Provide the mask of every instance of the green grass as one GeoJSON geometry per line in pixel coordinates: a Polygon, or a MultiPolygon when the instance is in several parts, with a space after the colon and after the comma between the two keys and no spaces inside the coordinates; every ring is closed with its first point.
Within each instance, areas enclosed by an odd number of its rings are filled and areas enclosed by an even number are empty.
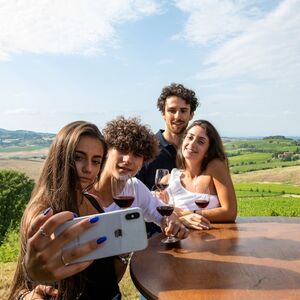
{"type": "Polygon", "coordinates": [[[300,164],[299,156],[300,148],[300,141],[284,138],[269,138],[267,139],[254,139],[242,140],[236,139],[224,141],[224,145],[229,158],[230,169],[233,174],[236,174],[260,170],[270,169],[280,167],[292,166],[300,164]],[[282,154],[284,152],[288,152],[293,153],[291,157],[287,159],[278,158],[278,154],[282,154]]]}
{"type": "MultiPolygon", "coordinates": [[[[231,164],[230,160],[234,158],[229,158],[229,160],[231,173],[236,174],[244,173],[253,171],[270,169],[286,167],[300,165],[300,160],[294,161],[282,161],[278,159],[262,161],[259,163],[255,162],[254,160],[239,162],[234,163],[236,164],[231,164]]],[[[237,162],[238,161],[238,160],[240,156],[236,157],[235,157],[237,162]]]]}
{"type": "Polygon", "coordinates": [[[257,183],[239,183],[234,185],[238,201],[238,215],[241,216],[292,216],[290,217],[300,216],[300,187],[295,185],[283,184],[257,183]]]}
{"type": "Polygon", "coordinates": [[[244,162],[252,161],[256,163],[257,164],[264,162],[268,159],[271,158],[271,154],[269,153],[252,153],[248,152],[250,153],[245,153],[237,156],[233,156],[229,158],[231,166],[232,165],[236,165],[235,164],[244,162]]]}
{"type": "Polygon", "coordinates": [[[243,192],[246,192],[246,195],[252,196],[254,192],[258,192],[257,196],[261,195],[262,192],[265,196],[271,195],[269,194],[276,195],[289,194],[300,195],[300,186],[296,185],[287,184],[265,183],[237,183],[234,185],[237,195],[239,195],[243,192]]]}
{"type": "Polygon", "coordinates": [[[300,198],[295,198],[289,197],[285,198],[281,197],[260,197],[249,198],[245,197],[243,198],[239,198],[238,203],[238,215],[243,217],[248,216],[279,216],[296,217],[300,217],[300,198]]]}
{"type": "Polygon", "coordinates": [[[255,149],[261,151],[267,152],[288,151],[296,151],[297,147],[299,147],[300,143],[300,141],[298,140],[286,139],[279,139],[273,138],[275,139],[246,139],[244,140],[238,139],[226,141],[224,143],[226,150],[230,152],[233,151],[237,152],[238,151],[246,151],[250,149],[253,150],[255,149]]]}

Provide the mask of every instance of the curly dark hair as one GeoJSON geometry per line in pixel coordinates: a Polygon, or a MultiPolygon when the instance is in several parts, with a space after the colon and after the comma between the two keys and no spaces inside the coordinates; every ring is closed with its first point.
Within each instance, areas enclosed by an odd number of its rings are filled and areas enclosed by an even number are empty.
{"type": "Polygon", "coordinates": [[[115,119],[108,122],[103,130],[104,137],[107,143],[109,148],[113,147],[121,151],[127,152],[131,152],[144,158],[144,162],[150,162],[158,155],[159,151],[158,141],[156,137],[148,126],[140,123],[140,119],[135,117],[126,119],[122,116],[120,116],[115,119]]]}
{"type": "Polygon", "coordinates": [[[171,97],[172,96],[176,96],[181,98],[185,100],[188,105],[189,103],[191,108],[191,112],[195,111],[199,104],[197,97],[195,96],[195,92],[192,90],[188,89],[181,84],[173,83],[169,85],[164,87],[157,101],[157,107],[163,114],[165,110],[165,105],[167,98],[171,97]]]}

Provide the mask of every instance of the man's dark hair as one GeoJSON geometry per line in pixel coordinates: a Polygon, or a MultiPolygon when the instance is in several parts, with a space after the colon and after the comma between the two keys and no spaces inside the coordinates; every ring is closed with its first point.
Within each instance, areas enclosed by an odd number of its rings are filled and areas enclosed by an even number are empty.
{"type": "Polygon", "coordinates": [[[158,142],[156,136],[152,133],[151,129],[147,125],[141,124],[140,119],[134,117],[125,119],[122,115],[113,120],[109,121],[104,128],[103,131],[104,136],[109,148],[115,148],[121,151],[127,152],[131,152],[144,158],[144,162],[149,162],[153,160],[158,154],[159,150],[158,142]]]}
{"type": "Polygon", "coordinates": [[[166,99],[172,96],[176,96],[181,98],[186,101],[187,104],[190,104],[191,110],[191,112],[194,112],[199,104],[197,97],[195,96],[195,92],[192,90],[188,89],[181,84],[173,83],[169,85],[164,87],[157,101],[157,107],[163,114],[165,110],[165,107],[166,99]]]}

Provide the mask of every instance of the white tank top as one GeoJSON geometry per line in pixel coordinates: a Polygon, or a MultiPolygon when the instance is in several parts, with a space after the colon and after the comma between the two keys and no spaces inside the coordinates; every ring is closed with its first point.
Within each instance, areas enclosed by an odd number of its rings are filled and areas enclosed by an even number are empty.
{"type": "Polygon", "coordinates": [[[192,211],[195,210],[199,210],[198,206],[196,205],[194,201],[200,198],[198,197],[200,196],[209,197],[209,203],[207,207],[205,209],[215,208],[220,206],[219,200],[217,195],[210,195],[201,193],[197,193],[191,192],[184,188],[181,183],[180,178],[182,172],[178,169],[175,168],[171,171],[169,183],[169,188],[168,186],[167,191],[170,191],[174,199],[175,203],[175,207],[177,207],[183,209],[192,211]]]}

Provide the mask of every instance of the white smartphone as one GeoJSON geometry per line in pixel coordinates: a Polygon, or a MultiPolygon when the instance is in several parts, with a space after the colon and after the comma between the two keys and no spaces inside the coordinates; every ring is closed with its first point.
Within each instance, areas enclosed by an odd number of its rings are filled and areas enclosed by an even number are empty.
{"type": "Polygon", "coordinates": [[[70,226],[86,218],[90,218],[97,215],[100,217],[99,221],[92,227],[79,235],[72,241],[64,246],[64,249],[70,249],[86,243],[92,240],[96,240],[102,236],[106,236],[107,240],[98,248],[90,253],[71,262],[74,263],[79,262],[112,256],[135,251],[141,250],[147,247],[148,243],[145,225],[142,210],[136,207],[93,215],[76,218],[63,224],[57,228],[54,235],[58,235],[70,226]]]}

